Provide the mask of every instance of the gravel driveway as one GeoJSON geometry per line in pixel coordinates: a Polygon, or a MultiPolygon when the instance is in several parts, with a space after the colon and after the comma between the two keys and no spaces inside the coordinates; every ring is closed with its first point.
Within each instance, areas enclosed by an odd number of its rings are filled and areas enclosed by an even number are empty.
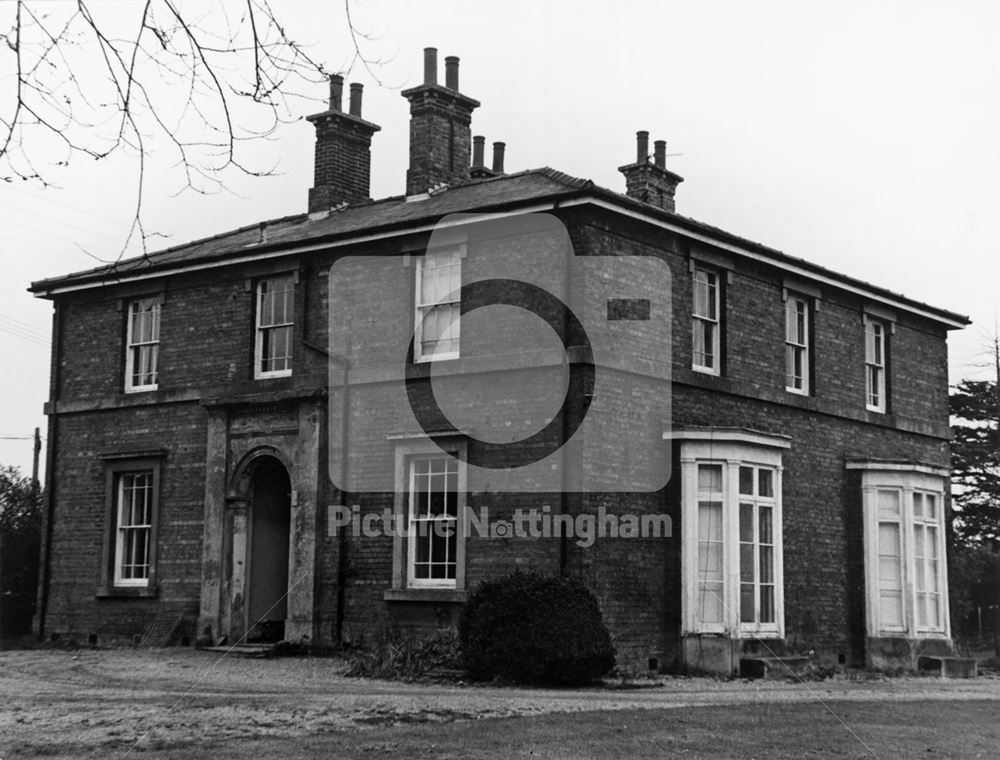
{"type": "Polygon", "coordinates": [[[701,678],[667,678],[649,688],[552,690],[442,684],[409,684],[345,678],[342,660],[322,658],[248,659],[190,650],[0,651],[0,760],[44,754],[71,754],[76,750],[116,749],[114,754],[140,740],[149,747],[207,737],[218,740],[328,733],[397,723],[434,722],[594,710],[653,709],[725,704],[833,701],[1000,700],[1000,677],[958,681],[912,678],[854,681],[833,679],[809,683],[724,681],[701,678]]]}

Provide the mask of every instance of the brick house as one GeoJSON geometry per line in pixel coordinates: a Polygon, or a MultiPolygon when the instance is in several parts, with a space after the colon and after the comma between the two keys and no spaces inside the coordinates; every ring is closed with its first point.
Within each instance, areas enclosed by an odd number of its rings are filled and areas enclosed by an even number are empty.
{"type": "MultiPolygon", "coordinates": [[[[445,85],[437,84],[436,51],[427,49],[424,83],[402,93],[412,109],[405,196],[369,199],[370,145],[378,126],[361,118],[362,85],[351,85],[348,110],[342,110],[342,79],[332,77],[329,111],[309,117],[316,129],[315,174],[306,214],[254,225],[107,267],[32,283],[31,292],[54,303],[46,520],[37,630],[40,635],[131,641],[157,620],[178,621],[178,635],[222,637],[279,636],[324,644],[370,642],[389,626],[429,629],[453,623],[469,591],[481,580],[519,568],[575,575],[596,592],[624,667],[737,672],[741,658],[801,654],[822,663],[912,668],[918,655],[951,651],[945,554],[948,499],[947,331],[969,323],[966,318],[818,266],[675,213],[678,176],[666,168],[665,144],[638,133],[636,161],[623,166],[625,195],[547,168],[506,174],[502,142],[486,167],[483,137],[471,138],[470,121],[478,102],[458,91],[458,58],[446,58],[445,85]],[[516,370],[493,360],[519,336],[501,325],[486,339],[464,328],[470,313],[448,293],[492,262],[532,269],[524,250],[459,230],[435,242],[442,220],[461,213],[511,220],[530,213],[557,220],[576,257],[651,257],[664,267],[664,281],[625,283],[651,297],[669,291],[670,346],[666,390],[640,360],[611,368],[586,402],[567,403],[560,419],[572,427],[587,415],[603,421],[599,453],[561,454],[563,465],[578,474],[662,462],[672,473],[665,485],[639,493],[561,489],[539,479],[536,491],[471,483],[472,464],[489,444],[458,424],[419,431],[392,404],[390,387],[427,388],[431,368],[483,374],[501,391],[512,376],[541,388],[553,366],[551,351],[531,353],[516,370]],[[457,521],[471,501],[503,519],[530,508],[554,515],[668,515],[670,535],[602,537],[589,545],[556,537],[364,535],[331,527],[333,514],[398,515],[406,525],[429,519],[457,521]],[[332,286],[339,262],[364,258],[386,264],[378,278],[347,274],[332,286]],[[331,293],[341,293],[361,315],[352,323],[331,293]],[[461,310],[462,333],[447,327],[461,310]]],[[[564,440],[529,393],[504,422],[542,432],[530,438],[542,451],[564,440]]],[[[575,367],[574,338],[557,325],[556,347],[575,367]]],[[[570,274],[555,274],[549,286],[575,304],[570,274]]],[[[450,411],[475,412],[476,399],[467,397],[450,411]]]]}

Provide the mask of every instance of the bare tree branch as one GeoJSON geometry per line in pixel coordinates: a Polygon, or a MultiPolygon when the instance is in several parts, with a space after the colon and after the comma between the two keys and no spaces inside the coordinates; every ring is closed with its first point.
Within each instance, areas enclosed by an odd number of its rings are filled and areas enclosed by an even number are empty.
{"type": "MultiPolygon", "coordinates": [[[[183,0],[144,0],[126,20],[109,14],[94,0],[77,0],[72,4],[45,3],[43,11],[28,0],[15,0],[9,31],[0,36],[0,69],[15,71],[12,102],[0,104],[0,178],[8,183],[20,179],[51,185],[52,167],[65,165],[78,156],[100,161],[120,152],[136,160],[136,201],[128,235],[115,263],[137,242],[145,255],[148,235],[142,220],[149,152],[166,140],[183,181],[176,192],[214,193],[225,189],[230,172],[256,177],[274,173],[274,166],[254,167],[244,148],[253,141],[271,138],[282,125],[298,119],[290,103],[301,100],[318,101],[309,94],[328,74],[284,29],[267,0],[218,0],[207,5],[182,6],[183,0]],[[52,145],[57,145],[64,158],[52,162],[52,145]],[[227,2],[241,11],[231,17],[227,2]],[[3,58],[13,59],[9,68],[3,58]]],[[[373,78],[381,61],[363,54],[372,37],[354,28],[349,0],[345,0],[345,12],[352,48],[348,70],[359,62],[373,78]]]]}

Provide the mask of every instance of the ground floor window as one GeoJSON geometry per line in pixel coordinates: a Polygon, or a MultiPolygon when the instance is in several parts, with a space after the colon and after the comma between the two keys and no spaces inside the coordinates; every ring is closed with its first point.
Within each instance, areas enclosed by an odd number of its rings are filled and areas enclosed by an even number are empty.
{"type": "Polygon", "coordinates": [[[136,457],[132,455],[110,455],[105,458],[106,490],[106,520],[103,559],[104,576],[99,590],[100,594],[113,594],[115,589],[124,594],[153,592],[156,577],[157,533],[157,518],[159,507],[160,456],[136,457]]]}
{"type": "Polygon", "coordinates": [[[861,471],[864,532],[868,636],[940,637],[949,637],[945,542],[944,487],[948,472],[943,468],[901,464],[856,462],[847,464],[849,469],[861,471]]]}
{"type": "Polygon", "coordinates": [[[688,633],[724,633],[738,637],[774,637],[783,635],[782,543],[781,538],[781,497],[782,451],[790,446],[788,438],[739,430],[717,429],[674,431],[673,437],[681,448],[682,484],[684,627],[688,633]]]}
{"type": "Polygon", "coordinates": [[[414,456],[408,460],[409,482],[407,499],[408,523],[408,575],[411,586],[454,586],[457,575],[458,513],[458,460],[446,453],[435,455],[414,456]]]}
{"type": "Polygon", "coordinates": [[[457,591],[465,589],[465,530],[463,514],[466,504],[466,445],[464,439],[457,438],[439,443],[429,440],[401,440],[395,444],[395,513],[401,529],[393,536],[393,588],[398,589],[457,591]]]}

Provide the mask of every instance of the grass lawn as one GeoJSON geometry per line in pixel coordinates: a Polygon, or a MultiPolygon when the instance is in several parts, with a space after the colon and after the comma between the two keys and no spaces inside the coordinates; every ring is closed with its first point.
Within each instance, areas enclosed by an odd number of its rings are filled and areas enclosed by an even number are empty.
{"type": "MultiPolygon", "coordinates": [[[[178,745],[152,738],[127,755],[134,758],[236,760],[249,757],[294,760],[309,758],[532,758],[749,758],[877,758],[897,760],[909,758],[1000,758],[1000,710],[996,701],[925,701],[915,702],[832,702],[829,709],[816,703],[780,704],[747,704],[735,706],[569,713],[532,717],[439,723],[398,723],[354,731],[278,739],[264,739],[219,743],[206,736],[204,743],[178,745]]],[[[101,757],[122,757],[127,747],[103,747],[101,757]]]]}

